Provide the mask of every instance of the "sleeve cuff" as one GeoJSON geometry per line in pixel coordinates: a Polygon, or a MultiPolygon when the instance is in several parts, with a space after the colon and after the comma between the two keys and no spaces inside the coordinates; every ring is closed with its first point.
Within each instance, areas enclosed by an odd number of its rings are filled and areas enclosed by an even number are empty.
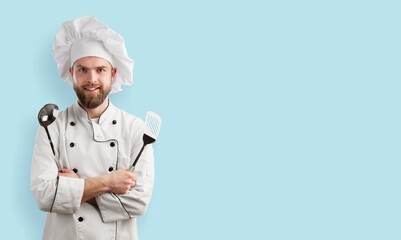
{"type": "Polygon", "coordinates": [[[114,221],[130,219],[131,217],[128,212],[123,205],[121,201],[118,197],[117,195],[110,193],[106,193],[96,197],[96,198],[102,217],[103,221],[106,222],[114,222],[114,221]]]}
{"type": "Polygon", "coordinates": [[[84,179],[73,178],[60,176],[58,181],[58,185],[56,194],[52,210],[52,212],[55,212],[67,214],[72,214],[76,212],[80,207],[84,189],[84,179]]]}

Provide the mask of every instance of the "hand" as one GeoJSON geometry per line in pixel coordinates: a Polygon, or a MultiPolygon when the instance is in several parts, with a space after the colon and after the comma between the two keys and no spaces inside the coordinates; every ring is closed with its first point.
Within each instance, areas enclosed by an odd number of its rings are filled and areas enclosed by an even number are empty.
{"type": "Polygon", "coordinates": [[[130,189],[136,185],[136,176],[131,172],[126,169],[120,169],[116,171],[111,173],[112,174],[107,175],[108,185],[110,189],[110,192],[112,192],[116,194],[123,194],[127,193],[130,189]]]}
{"type": "Polygon", "coordinates": [[[65,168],[63,168],[61,172],[58,173],[58,176],[61,176],[75,178],[80,178],[73,170],[65,168]]]}

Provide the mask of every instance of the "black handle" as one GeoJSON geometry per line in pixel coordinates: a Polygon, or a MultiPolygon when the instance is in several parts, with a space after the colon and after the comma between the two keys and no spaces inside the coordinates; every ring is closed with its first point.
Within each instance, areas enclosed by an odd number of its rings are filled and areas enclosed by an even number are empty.
{"type": "Polygon", "coordinates": [[[146,144],[145,142],[144,142],[142,147],[136,158],[133,163],[131,167],[131,171],[133,171],[135,168],[135,166],[141,155],[143,151],[146,144]]]}
{"type": "Polygon", "coordinates": [[[55,155],[55,152],[54,148],[50,135],[47,127],[45,127],[45,128],[49,142],[50,142],[51,150],[52,148],[53,155],[55,155]]]}
{"type": "Polygon", "coordinates": [[[132,172],[135,168],[135,166],[141,155],[143,151],[145,146],[148,144],[152,143],[156,141],[157,140],[152,137],[146,134],[143,134],[143,145],[135,160],[130,169],[132,172]]]}

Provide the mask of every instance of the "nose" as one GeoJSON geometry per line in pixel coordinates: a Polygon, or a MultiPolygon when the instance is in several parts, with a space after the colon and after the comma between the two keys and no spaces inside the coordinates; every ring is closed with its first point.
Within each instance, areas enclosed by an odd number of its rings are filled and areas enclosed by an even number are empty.
{"type": "Polygon", "coordinates": [[[88,81],[89,83],[93,83],[97,82],[98,78],[97,77],[97,72],[95,71],[90,71],[88,75],[88,81]]]}

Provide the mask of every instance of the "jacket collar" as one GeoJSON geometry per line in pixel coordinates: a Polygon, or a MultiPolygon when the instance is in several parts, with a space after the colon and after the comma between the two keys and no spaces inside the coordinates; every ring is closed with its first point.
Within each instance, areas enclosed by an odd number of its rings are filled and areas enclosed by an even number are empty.
{"type": "MultiPolygon", "coordinates": [[[[114,119],[111,119],[113,116],[115,112],[116,108],[111,102],[109,99],[108,105],[106,109],[101,115],[99,118],[99,125],[101,125],[106,121],[111,121],[114,119]]],[[[88,114],[85,109],[81,107],[81,106],[77,101],[73,106],[73,111],[75,116],[79,119],[90,122],[90,120],[88,116],[88,114]]]]}

